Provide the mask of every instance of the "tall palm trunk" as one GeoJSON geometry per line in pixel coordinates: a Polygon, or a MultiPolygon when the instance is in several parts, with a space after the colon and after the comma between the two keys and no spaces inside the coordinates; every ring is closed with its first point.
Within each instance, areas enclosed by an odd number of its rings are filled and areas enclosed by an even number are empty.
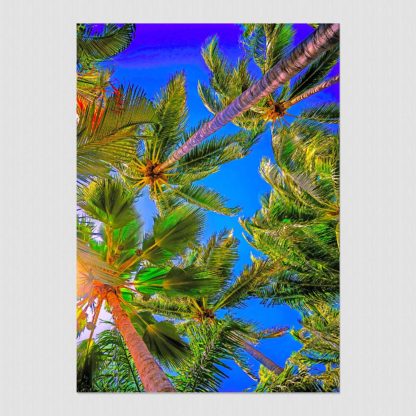
{"type": "Polygon", "coordinates": [[[281,60],[274,66],[257,82],[245,91],[223,110],[216,114],[214,118],[205,124],[196,132],[163,163],[158,166],[154,169],[155,173],[162,171],[169,167],[188,153],[196,146],[209,136],[243,113],[248,110],[262,98],[268,95],[284,84],[336,43],[339,41],[340,24],[329,24],[327,25],[320,25],[317,30],[295,48],[289,57],[281,60]]]}
{"type": "Polygon", "coordinates": [[[139,335],[125,312],[121,307],[120,302],[116,294],[110,291],[107,295],[107,300],[111,308],[115,324],[122,336],[133,359],[146,392],[174,392],[175,390],[171,383],[160,367],[154,359],[143,340],[139,335]]]}
{"type": "Polygon", "coordinates": [[[314,94],[318,93],[324,89],[329,87],[338,82],[340,77],[337,75],[305,91],[304,93],[297,96],[289,100],[284,103],[285,108],[288,108],[301,101],[309,97],[314,94]]]}
{"type": "Polygon", "coordinates": [[[247,353],[248,353],[254,358],[268,369],[278,375],[279,374],[283,371],[283,368],[279,366],[249,343],[245,341],[243,341],[243,347],[247,353]]]}

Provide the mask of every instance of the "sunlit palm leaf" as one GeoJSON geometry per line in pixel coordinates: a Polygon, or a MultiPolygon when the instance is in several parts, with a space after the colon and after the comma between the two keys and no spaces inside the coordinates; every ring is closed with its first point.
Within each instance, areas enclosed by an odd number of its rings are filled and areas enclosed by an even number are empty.
{"type": "Polygon", "coordinates": [[[182,340],[173,324],[167,321],[156,321],[150,313],[146,312],[135,312],[133,307],[129,307],[130,310],[129,315],[134,327],[143,339],[152,354],[160,360],[162,364],[170,368],[176,368],[180,366],[188,356],[189,352],[189,346],[182,340]]]}
{"type": "Polygon", "coordinates": [[[136,195],[127,189],[122,181],[116,178],[107,178],[105,179],[98,179],[85,186],[80,187],[78,191],[79,196],[78,206],[92,218],[101,222],[115,229],[122,227],[134,220],[138,220],[138,215],[133,206],[136,195]]]}
{"type": "Polygon", "coordinates": [[[182,253],[189,245],[189,243],[198,239],[202,230],[203,220],[203,216],[202,212],[188,206],[180,206],[175,208],[163,216],[158,216],[155,218],[152,235],[146,237],[143,242],[143,251],[141,254],[141,258],[145,259],[154,264],[158,264],[165,265],[166,261],[182,253]]]}
{"type": "Polygon", "coordinates": [[[161,268],[149,267],[141,270],[136,274],[135,285],[138,291],[145,294],[149,294],[162,293],[167,296],[188,296],[193,297],[211,293],[218,288],[217,281],[209,276],[204,270],[199,270],[193,267],[182,269],[176,267],[168,268],[161,268]]]}
{"type": "Polygon", "coordinates": [[[125,284],[124,280],[119,277],[119,273],[108,264],[102,260],[100,255],[93,251],[83,242],[78,240],[77,249],[77,276],[78,296],[80,297],[84,296],[90,292],[92,283],[95,280],[107,285],[118,286],[125,284]]]}

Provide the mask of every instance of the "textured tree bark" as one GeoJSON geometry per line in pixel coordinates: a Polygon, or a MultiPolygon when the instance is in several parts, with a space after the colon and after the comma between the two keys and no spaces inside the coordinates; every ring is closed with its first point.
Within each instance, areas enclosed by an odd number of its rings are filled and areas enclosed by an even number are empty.
{"type": "Polygon", "coordinates": [[[133,359],[146,392],[174,392],[176,391],[169,380],[151,354],[143,340],[139,335],[125,312],[122,308],[119,300],[117,296],[114,292],[108,292],[107,296],[107,300],[111,308],[115,324],[122,336],[133,359]]]}
{"type": "Polygon", "coordinates": [[[197,131],[163,163],[155,167],[154,172],[163,171],[180,159],[205,139],[238,116],[248,110],[262,98],[270,94],[293,77],[327,50],[331,48],[339,39],[340,24],[328,24],[326,25],[320,25],[317,30],[295,48],[289,57],[281,60],[274,66],[257,82],[245,91],[223,110],[216,114],[214,118],[205,124],[197,131]]]}
{"type": "Polygon", "coordinates": [[[283,371],[283,368],[279,366],[266,356],[255,348],[249,343],[244,341],[243,346],[243,347],[247,353],[248,353],[254,358],[268,369],[278,375],[279,374],[283,371]]]}
{"type": "Polygon", "coordinates": [[[288,108],[301,101],[309,97],[314,94],[318,93],[324,89],[329,87],[338,82],[340,77],[339,75],[336,76],[331,78],[319,84],[318,85],[307,90],[304,93],[297,96],[289,100],[284,103],[285,108],[288,108]]]}

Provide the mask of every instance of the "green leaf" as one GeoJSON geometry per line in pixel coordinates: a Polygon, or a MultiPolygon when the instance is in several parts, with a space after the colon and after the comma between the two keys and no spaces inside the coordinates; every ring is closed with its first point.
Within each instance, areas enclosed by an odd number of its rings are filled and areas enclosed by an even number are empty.
{"type": "Polygon", "coordinates": [[[245,42],[247,45],[249,53],[253,58],[254,61],[259,67],[264,74],[269,70],[288,53],[292,43],[294,32],[291,24],[255,24],[245,36],[245,42]]]}
{"type": "Polygon", "coordinates": [[[235,356],[237,349],[241,347],[241,338],[235,330],[239,327],[231,321],[216,321],[209,323],[194,323],[186,326],[186,334],[189,339],[189,344],[191,351],[189,358],[181,367],[178,372],[178,375],[174,377],[175,387],[182,392],[213,392],[218,390],[224,378],[228,377],[225,371],[231,369],[224,360],[231,359],[235,356]]]}
{"type": "Polygon", "coordinates": [[[172,192],[183,199],[189,203],[205,209],[226,215],[235,215],[242,209],[238,207],[230,208],[225,207],[226,199],[216,192],[201,185],[188,185],[174,188],[171,188],[172,192]]]}
{"type": "Polygon", "coordinates": [[[191,300],[187,297],[171,297],[163,296],[163,292],[161,295],[155,296],[148,300],[144,300],[136,299],[133,303],[134,306],[140,310],[145,311],[151,312],[153,314],[175,319],[194,319],[194,312],[190,308],[191,300]]]}
{"type": "Polygon", "coordinates": [[[145,97],[142,91],[130,86],[125,90],[121,87],[118,94],[113,94],[108,98],[104,107],[96,103],[89,104],[80,115],[77,127],[77,173],[81,181],[91,176],[107,176],[111,167],[117,166],[122,163],[127,163],[135,157],[140,134],[139,127],[156,121],[155,113],[151,104],[145,97]]]}
{"type": "Polygon", "coordinates": [[[100,255],[91,250],[89,246],[78,239],[77,246],[77,261],[78,265],[77,282],[78,297],[82,297],[89,294],[90,286],[94,280],[100,281],[102,283],[116,287],[125,284],[124,280],[118,277],[119,273],[107,263],[102,260],[100,255]]]}
{"type": "Polygon", "coordinates": [[[161,361],[161,362],[169,367],[177,368],[181,366],[189,354],[189,347],[179,336],[174,325],[167,321],[153,323],[148,325],[143,335],[143,339],[146,344],[153,355],[161,361]]]}
{"type": "Polygon", "coordinates": [[[79,25],[77,29],[77,62],[83,66],[88,68],[92,63],[99,62],[110,58],[118,54],[127,48],[132,41],[135,31],[135,24],[126,24],[121,27],[114,24],[107,24],[102,32],[93,36],[91,26],[85,29],[85,25],[79,25]]]}
{"type": "Polygon", "coordinates": [[[145,294],[154,294],[160,292],[167,296],[188,296],[192,297],[199,296],[215,291],[218,287],[217,281],[209,276],[205,271],[191,267],[183,269],[177,267],[167,268],[148,267],[141,270],[136,274],[135,285],[138,291],[145,294]]]}
{"type": "Polygon", "coordinates": [[[259,374],[260,381],[255,390],[257,392],[322,392],[323,390],[322,385],[318,379],[302,369],[295,370],[297,369],[292,365],[288,364],[284,369],[283,372],[278,375],[261,365],[260,367],[259,374]]]}
{"type": "MultiPolygon", "coordinates": [[[[242,158],[249,153],[253,145],[257,143],[260,135],[243,131],[222,137],[214,137],[203,142],[194,148],[179,161],[180,174],[185,174],[190,171],[191,173],[195,171],[206,171],[210,172],[219,170],[221,165],[230,161],[242,158]]],[[[193,129],[188,136],[192,135],[193,129]]]]}
{"type": "Polygon", "coordinates": [[[212,88],[198,81],[198,85],[197,87],[198,93],[203,103],[208,110],[214,115],[222,110],[223,106],[221,102],[215,92],[212,88]]]}
{"type": "Polygon", "coordinates": [[[115,229],[122,227],[134,220],[138,220],[138,215],[134,207],[136,195],[127,189],[122,181],[117,178],[106,178],[104,179],[98,179],[85,186],[81,186],[78,190],[78,205],[92,218],[101,222],[106,225],[115,229]]]}
{"type": "Polygon", "coordinates": [[[234,238],[232,230],[224,230],[219,233],[211,236],[207,243],[197,248],[197,253],[194,257],[192,264],[207,270],[210,274],[218,279],[221,286],[223,286],[231,280],[233,276],[233,269],[238,258],[238,241],[234,238]]]}
{"type": "Polygon", "coordinates": [[[157,322],[149,312],[135,312],[132,310],[129,314],[132,323],[152,354],[161,361],[162,364],[170,368],[176,368],[180,366],[189,354],[189,349],[186,343],[180,337],[174,325],[167,321],[157,322]]]}
{"type": "Polygon", "coordinates": [[[98,370],[94,375],[94,390],[101,392],[140,392],[144,390],[135,366],[134,362],[122,337],[117,329],[103,331],[97,336],[96,348],[99,353],[98,370]]]}
{"type": "Polygon", "coordinates": [[[301,94],[310,88],[314,87],[324,80],[324,79],[339,60],[339,47],[337,46],[326,52],[319,58],[304,70],[296,79],[291,89],[288,99],[291,99],[301,94]]]}
{"type": "Polygon", "coordinates": [[[338,104],[334,103],[327,103],[317,106],[309,107],[303,111],[301,113],[298,117],[299,118],[317,122],[324,123],[328,123],[335,124],[339,123],[339,108],[338,104]]]}
{"type": "Polygon", "coordinates": [[[156,265],[160,264],[164,265],[166,261],[182,253],[189,245],[189,243],[198,239],[202,230],[203,220],[203,216],[200,210],[187,206],[178,206],[163,216],[158,216],[155,218],[152,235],[145,238],[143,242],[143,252],[140,257],[156,265]]]}
{"type": "Polygon", "coordinates": [[[187,117],[186,99],[185,76],[183,72],[173,76],[169,81],[167,85],[160,93],[155,104],[155,110],[158,122],[149,133],[154,138],[146,143],[147,147],[146,154],[148,159],[157,159],[159,161],[168,156],[181,139],[187,117]]]}
{"type": "Polygon", "coordinates": [[[214,310],[218,310],[223,308],[242,307],[248,299],[254,296],[256,290],[273,272],[270,268],[270,264],[265,261],[258,261],[249,266],[246,266],[236,280],[229,285],[226,289],[222,291],[214,306],[214,310]]]}

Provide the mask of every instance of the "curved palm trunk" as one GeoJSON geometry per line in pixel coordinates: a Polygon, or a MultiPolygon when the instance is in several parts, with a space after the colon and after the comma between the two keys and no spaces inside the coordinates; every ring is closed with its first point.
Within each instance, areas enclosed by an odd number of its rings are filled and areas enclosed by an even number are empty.
{"type": "Polygon", "coordinates": [[[243,343],[243,347],[247,353],[248,353],[254,358],[268,369],[278,375],[279,374],[283,371],[283,368],[279,366],[266,356],[255,348],[254,347],[254,346],[249,343],[245,341],[243,343]]]}
{"type": "Polygon", "coordinates": [[[309,97],[314,94],[318,93],[324,89],[329,87],[338,82],[340,77],[341,76],[337,75],[319,84],[318,85],[307,90],[304,93],[297,96],[289,100],[284,103],[285,108],[288,108],[301,101],[309,97]]]}
{"type": "Polygon", "coordinates": [[[268,95],[284,84],[317,58],[324,52],[332,47],[339,39],[340,24],[328,24],[326,25],[320,25],[317,30],[295,48],[290,56],[280,61],[274,66],[257,82],[245,91],[223,110],[216,114],[214,118],[205,124],[196,132],[163,163],[154,169],[156,173],[164,170],[179,160],[196,146],[209,136],[243,113],[248,110],[262,98],[268,95]]]}
{"type": "Polygon", "coordinates": [[[154,359],[143,340],[139,335],[125,312],[121,307],[120,302],[117,296],[114,292],[108,292],[107,296],[107,300],[112,310],[112,314],[114,318],[115,325],[121,334],[134,361],[141,380],[143,384],[145,391],[150,392],[174,392],[175,390],[171,383],[160,367],[154,359]]]}

